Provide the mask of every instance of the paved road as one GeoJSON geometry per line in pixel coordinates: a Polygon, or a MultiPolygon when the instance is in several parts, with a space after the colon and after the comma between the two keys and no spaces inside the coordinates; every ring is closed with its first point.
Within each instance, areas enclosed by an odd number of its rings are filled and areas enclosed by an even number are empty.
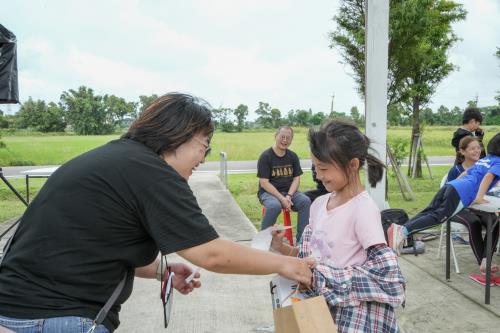
{"type": "MultiPolygon", "coordinates": [[[[255,173],[257,163],[256,159],[251,161],[228,161],[228,173],[255,173]]],[[[54,166],[20,166],[18,167],[4,167],[3,172],[6,177],[24,177],[23,171],[43,168],[56,167],[54,166]]],[[[454,160],[454,156],[431,156],[428,161],[432,165],[452,165],[454,160]]],[[[200,166],[197,171],[200,172],[218,172],[220,167],[220,162],[214,161],[216,162],[207,162],[200,166]]],[[[301,165],[303,169],[310,169],[311,165],[311,159],[301,159],[301,165]]]]}

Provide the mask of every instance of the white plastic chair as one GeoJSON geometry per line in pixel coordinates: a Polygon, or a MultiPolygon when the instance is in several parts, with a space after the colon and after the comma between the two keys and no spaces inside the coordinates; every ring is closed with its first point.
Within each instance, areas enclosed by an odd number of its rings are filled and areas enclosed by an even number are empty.
{"type": "MultiPolygon", "coordinates": [[[[436,258],[440,260],[441,250],[442,248],[447,246],[443,245],[443,241],[444,237],[446,234],[446,222],[444,222],[441,226],[441,227],[438,250],[436,258]]],[[[460,272],[455,250],[453,240],[451,240],[450,245],[451,252],[453,257],[455,269],[456,273],[459,274],[460,272]]],[[[448,174],[445,174],[442,179],[440,184],[440,188],[442,188],[446,183],[448,174]]],[[[467,232],[463,231],[452,231],[451,234],[468,234],[468,230],[467,232]]]]}

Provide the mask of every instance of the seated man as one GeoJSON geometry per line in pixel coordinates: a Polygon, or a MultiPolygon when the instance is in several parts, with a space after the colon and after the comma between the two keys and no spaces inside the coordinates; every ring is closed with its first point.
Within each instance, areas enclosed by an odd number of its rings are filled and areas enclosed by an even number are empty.
{"type": "Polygon", "coordinates": [[[298,212],[297,230],[296,237],[298,242],[309,219],[309,210],[311,202],[309,198],[304,194],[297,191],[300,183],[300,176],[302,172],[298,156],[292,151],[288,149],[293,139],[293,131],[291,127],[285,126],[278,128],[275,134],[275,142],[273,146],[263,152],[259,158],[257,166],[257,175],[259,178],[259,187],[258,196],[260,201],[266,209],[260,229],[264,229],[275,224],[276,220],[282,209],[293,210],[298,212]]]}

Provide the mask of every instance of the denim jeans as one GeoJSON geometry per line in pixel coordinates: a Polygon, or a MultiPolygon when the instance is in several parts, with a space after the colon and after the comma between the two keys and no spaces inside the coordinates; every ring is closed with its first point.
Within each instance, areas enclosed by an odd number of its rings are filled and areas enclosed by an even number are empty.
{"type": "MultiPolygon", "coordinates": [[[[93,320],[87,318],[72,316],[48,318],[46,319],[19,319],[0,316],[0,325],[17,333],[85,333],[90,329],[93,324],[93,320]]],[[[93,331],[96,333],[109,333],[109,330],[105,326],[101,324],[93,331]]]]}
{"type": "MultiPolygon", "coordinates": [[[[298,244],[304,228],[309,224],[309,214],[311,202],[309,198],[302,192],[297,192],[291,197],[293,205],[291,210],[298,212],[296,240],[298,244]]],[[[282,208],[281,202],[274,196],[264,191],[259,197],[260,200],[266,209],[266,212],[263,218],[261,226],[261,231],[275,224],[277,218],[281,212],[282,208]]]]}

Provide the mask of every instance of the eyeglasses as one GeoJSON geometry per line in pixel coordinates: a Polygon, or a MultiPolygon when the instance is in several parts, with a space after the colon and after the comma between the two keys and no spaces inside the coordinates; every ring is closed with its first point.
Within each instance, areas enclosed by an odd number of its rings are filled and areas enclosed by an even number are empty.
{"type": "Polygon", "coordinates": [[[204,158],[205,157],[207,157],[210,153],[212,148],[207,144],[200,140],[195,137],[193,137],[193,139],[204,146],[205,150],[204,158]]]}
{"type": "MultiPolygon", "coordinates": [[[[171,317],[172,306],[173,300],[173,280],[175,273],[171,271],[171,269],[168,265],[164,271],[163,268],[163,256],[161,262],[162,268],[161,266],[162,276],[161,280],[162,282],[161,287],[161,291],[160,295],[163,305],[164,323],[164,327],[167,328],[171,317]]],[[[166,259],[165,262],[166,265],[166,259]]]]}

